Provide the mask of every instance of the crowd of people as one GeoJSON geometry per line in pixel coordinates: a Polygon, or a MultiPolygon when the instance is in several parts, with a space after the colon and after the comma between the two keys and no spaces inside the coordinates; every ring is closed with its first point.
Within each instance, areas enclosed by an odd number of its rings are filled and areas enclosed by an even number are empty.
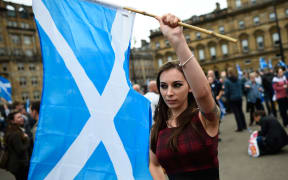
{"type": "Polygon", "coordinates": [[[1,144],[0,148],[3,155],[1,163],[1,168],[8,170],[10,172],[15,176],[16,180],[26,180],[28,176],[29,164],[33,149],[35,139],[35,135],[38,123],[40,104],[40,102],[35,102],[31,103],[30,107],[25,107],[25,105],[18,102],[14,102],[11,107],[7,103],[3,98],[1,101],[2,102],[0,114],[1,115],[0,128],[1,144]]]}

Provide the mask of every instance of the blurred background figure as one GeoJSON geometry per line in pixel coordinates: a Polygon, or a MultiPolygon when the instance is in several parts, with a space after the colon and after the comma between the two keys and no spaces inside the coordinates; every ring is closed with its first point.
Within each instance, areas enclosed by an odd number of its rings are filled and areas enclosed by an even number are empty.
{"type": "Polygon", "coordinates": [[[141,94],[143,94],[141,90],[141,88],[139,84],[134,84],[133,87],[134,90],[141,94]]]}
{"type": "Polygon", "coordinates": [[[15,176],[16,180],[26,180],[28,175],[30,157],[29,152],[31,148],[31,144],[28,136],[25,132],[24,127],[24,120],[22,114],[18,111],[9,114],[7,119],[8,123],[4,138],[5,146],[8,152],[8,161],[6,165],[6,169],[12,173],[15,176]]]}
{"type": "Polygon", "coordinates": [[[273,78],[272,82],[273,84],[273,88],[275,92],[276,98],[280,112],[281,118],[282,118],[284,127],[288,127],[288,118],[287,114],[288,106],[287,87],[287,80],[285,76],[284,75],[283,70],[280,66],[276,71],[277,72],[277,76],[273,78]]]}
{"type": "Polygon", "coordinates": [[[261,85],[256,82],[256,74],[257,73],[253,72],[249,74],[250,79],[245,83],[245,89],[247,93],[247,102],[248,109],[250,113],[250,122],[249,126],[253,126],[252,125],[254,121],[254,116],[255,109],[260,110],[264,110],[263,106],[261,102],[261,94],[263,91],[261,85]]]}
{"type": "Polygon", "coordinates": [[[33,126],[31,130],[33,137],[33,141],[35,141],[35,136],[38,124],[39,116],[40,107],[40,103],[38,100],[37,102],[33,102],[31,105],[31,116],[33,120],[34,118],[35,124],[33,126]]]}
{"type": "Polygon", "coordinates": [[[276,118],[277,116],[277,115],[273,99],[274,91],[272,84],[272,81],[274,77],[273,70],[271,69],[266,69],[268,68],[264,69],[264,74],[262,76],[262,86],[264,90],[264,99],[267,110],[269,114],[273,114],[276,118]]]}
{"type": "Polygon", "coordinates": [[[154,112],[158,104],[159,98],[159,94],[157,89],[157,85],[155,80],[153,80],[149,82],[148,88],[148,92],[144,95],[150,102],[151,103],[152,117],[154,120],[154,112]]]}
{"type": "Polygon", "coordinates": [[[238,132],[243,131],[241,130],[247,129],[245,118],[242,108],[242,87],[241,82],[236,74],[235,70],[231,67],[229,67],[228,70],[228,77],[225,82],[224,87],[224,93],[230,107],[235,117],[237,125],[237,129],[234,131],[238,132]]]}
{"type": "Polygon", "coordinates": [[[265,116],[265,112],[263,110],[257,111],[255,111],[254,118],[257,124],[261,125],[261,129],[258,133],[257,142],[260,152],[260,155],[269,154],[273,154],[279,152],[284,146],[288,144],[288,137],[286,132],[279,122],[273,115],[267,116],[265,116]]]}

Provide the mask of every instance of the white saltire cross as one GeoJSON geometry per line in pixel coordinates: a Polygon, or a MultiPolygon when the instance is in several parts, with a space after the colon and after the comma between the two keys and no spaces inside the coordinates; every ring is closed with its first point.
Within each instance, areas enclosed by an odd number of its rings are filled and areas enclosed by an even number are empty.
{"type": "Polygon", "coordinates": [[[131,163],[116,129],[113,121],[115,116],[123,104],[130,89],[127,83],[125,73],[123,69],[123,65],[125,58],[125,52],[129,44],[131,27],[134,22],[130,19],[135,17],[133,16],[123,16],[118,10],[111,30],[112,38],[112,47],[115,53],[115,62],[109,79],[101,96],[81,65],[77,59],[74,53],[57,28],[49,12],[41,0],[33,0],[33,11],[38,22],[48,36],[60,55],[63,59],[66,66],[72,75],[77,85],[90,113],[90,117],[84,126],[79,135],[68,149],[63,156],[45,178],[50,180],[61,179],[72,179],[76,177],[97,147],[102,141],[106,149],[112,162],[118,179],[122,179],[129,180],[134,179],[131,163]],[[118,33],[120,35],[121,39],[114,40],[118,33]],[[124,28],[117,28],[121,24],[124,28]]]}

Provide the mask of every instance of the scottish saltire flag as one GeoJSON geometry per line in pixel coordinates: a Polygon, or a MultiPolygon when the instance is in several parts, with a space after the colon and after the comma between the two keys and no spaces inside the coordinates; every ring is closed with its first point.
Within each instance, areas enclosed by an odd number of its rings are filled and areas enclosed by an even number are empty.
{"type": "Polygon", "coordinates": [[[286,64],[281,60],[279,60],[278,65],[278,66],[285,67],[286,69],[286,64]]]}
{"type": "Polygon", "coordinates": [[[260,57],[259,59],[259,63],[260,69],[263,69],[268,68],[268,65],[263,57],[260,57]]]}
{"type": "Polygon", "coordinates": [[[37,129],[34,149],[30,165],[29,179],[38,180],[44,179],[51,180],[91,180],[102,179],[106,180],[117,179],[127,180],[138,179],[143,180],[152,179],[148,169],[149,139],[149,131],[151,124],[150,102],[132,89],[129,79],[129,69],[128,64],[131,35],[133,26],[134,14],[120,8],[82,0],[33,0],[33,9],[40,37],[44,68],[44,83],[38,128],[37,129]]]}
{"type": "Polygon", "coordinates": [[[5,99],[6,101],[11,103],[12,102],[11,93],[11,85],[10,81],[5,78],[0,76],[0,97],[5,99]]]}
{"type": "Polygon", "coordinates": [[[238,75],[238,78],[242,78],[243,72],[242,72],[240,67],[237,63],[236,66],[237,71],[238,75]]]}
{"type": "Polygon", "coordinates": [[[273,69],[273,67],[271,59],[269,59],[268,64],[269,69],[273,69]]]}

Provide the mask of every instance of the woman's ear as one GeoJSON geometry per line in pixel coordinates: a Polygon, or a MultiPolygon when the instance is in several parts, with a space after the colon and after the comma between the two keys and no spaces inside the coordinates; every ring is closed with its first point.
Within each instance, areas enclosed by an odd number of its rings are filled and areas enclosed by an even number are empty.
{"type": "Polygon", "coordinates": [[[188,92],[191,92],[192,94],[192,90],[189,86],[189,88],[188,92]]]}

